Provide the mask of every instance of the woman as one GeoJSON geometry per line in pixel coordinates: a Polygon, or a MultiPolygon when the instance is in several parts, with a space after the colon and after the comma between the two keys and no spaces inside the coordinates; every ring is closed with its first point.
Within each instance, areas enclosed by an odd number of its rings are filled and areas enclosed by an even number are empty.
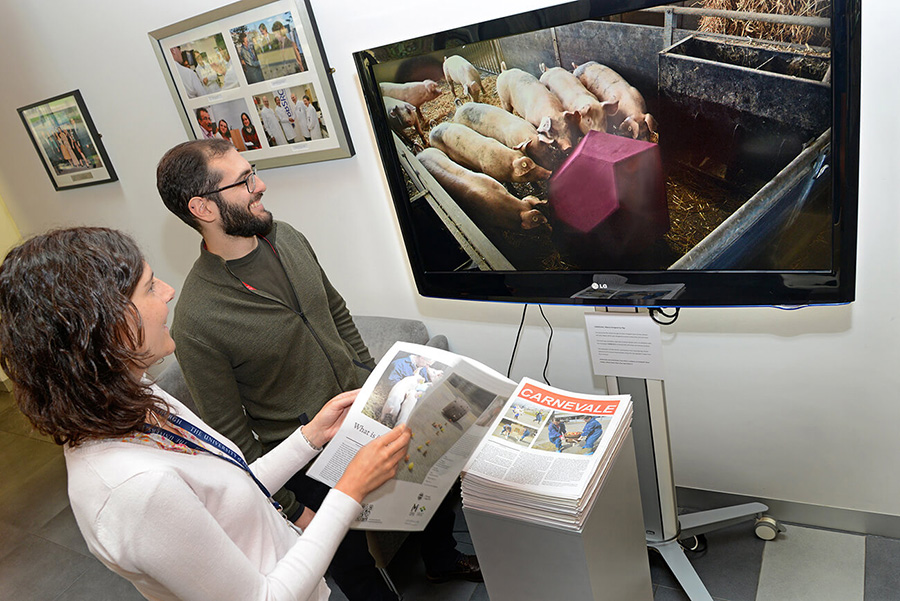
{"type": "Polygon", "coordinates": [[[227,122],[223,119],[218,122],[218,126],[217,131],[218,136],[228,141],[233,143],[230,129],[227,122]]]}
{"type": "Polygon", "coordinates": [[[155,278],[132,239],[119,232],[103,228],[76,228],[41,234],[9,252],[0,269],[0,363],[15,384],[17,404],[37,429],[65,446],[69,496],[78,525],[90,549],[109,568],[130,580],[146,598],[156,600],[327,599],[328,589],[322,577],[336,547],[361,508],[360,500],[394,475],[411,435],[400,426],[360,450],[302,535],[277,512],[267,491],[277,489],[333,436],[355,396],[355,391],[334,397],[311,421],[249,467],[236,446],[206,425],[177,400],[143,378],[143,370],[175,350],[165,323],[174,289],[155,278]]]}
{"type": "Polygon", "coordinates": [[[250,150],[262,148],[261,147],[259,139],[255,126],[252,125],[249,115],[246,113],[241,113],[241,121],[243,126],[241,130],[243,139],[247,149],[250,150]]]}

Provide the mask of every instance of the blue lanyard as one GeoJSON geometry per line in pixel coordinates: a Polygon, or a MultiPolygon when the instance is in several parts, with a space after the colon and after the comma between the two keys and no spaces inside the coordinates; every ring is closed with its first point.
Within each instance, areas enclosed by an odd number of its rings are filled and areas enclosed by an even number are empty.
{"type": "Polygon", "coordinates": [[[168,421],[173,424],[189,432],[203,442],[212,446],[223,454],[216,453],[177,434],[150,424],[144,424],[145,431],[163,436],[173,442],[184,445],[194,450],[212,455],[227,461],[247,472],[259,488],[278,511],[283,510],[281,506],[272,496],[263,484],[259,481],[246,462],[240,455],[203,430],[176,415],[169,415],[168,421]]]}

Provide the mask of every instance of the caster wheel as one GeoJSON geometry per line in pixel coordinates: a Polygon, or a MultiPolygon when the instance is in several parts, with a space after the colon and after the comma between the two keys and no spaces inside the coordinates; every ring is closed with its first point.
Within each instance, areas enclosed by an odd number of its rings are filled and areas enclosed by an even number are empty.
{"type": "Polygon", "coordinates": [[[705,554],[708,546],[705,535],[701,534],[689,537],[678,541],[683,550],[691,553],[693,557],[700,557],[705,554]]]}
{"type": "Polygon", "coordinates": [[[785,532],[786,528],[774,518],[764,515],[756,519],[755,528],[755,533],[757,537],[763,540],[768,541],[774,540],[777,536],[779,532],[785,532]]]}

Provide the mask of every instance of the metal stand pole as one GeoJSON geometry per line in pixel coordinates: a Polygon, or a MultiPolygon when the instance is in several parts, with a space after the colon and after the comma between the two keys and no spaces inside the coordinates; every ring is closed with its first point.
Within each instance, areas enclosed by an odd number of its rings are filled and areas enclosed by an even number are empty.
{"type": "Polygon", "coordinates": [[[667,421],[663,381],[609,376],[606,381],[608,394],[631,394],[633,406],[633,419],[632,424],[647,545],[659,552],[691,601],[713,601],[711,597],[678,542],[679,538],[698,535],[754,518],[768,510],[767,506],[761,503],[750,503],[678,516],[667,421]]]}

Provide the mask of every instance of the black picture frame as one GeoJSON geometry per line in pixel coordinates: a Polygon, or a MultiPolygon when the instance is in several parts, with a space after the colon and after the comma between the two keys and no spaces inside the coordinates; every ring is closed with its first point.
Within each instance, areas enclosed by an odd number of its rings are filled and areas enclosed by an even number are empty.
{"type": "Polygon", "coordinates": [[[116,173],[79,90],[75,90],[18,108],[19,115],[54,187],[57,191],[117,181],[116,173]]]}

